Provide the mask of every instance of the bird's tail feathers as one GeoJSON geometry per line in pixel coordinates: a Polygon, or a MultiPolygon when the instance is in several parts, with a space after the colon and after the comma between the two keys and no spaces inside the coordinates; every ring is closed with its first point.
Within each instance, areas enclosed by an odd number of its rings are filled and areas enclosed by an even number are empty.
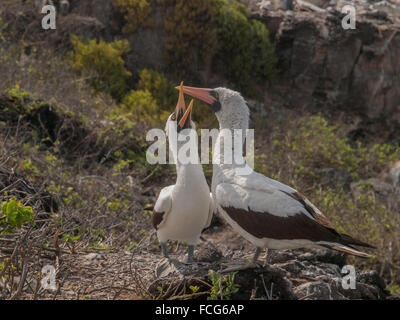
{"type": "Polygon", "coordinates": [[[346,234],[342,233],[340,233],[340,238],[341,236],[340,242],[345,245],[350,245],[350,246],[354,245],[359,246],[370,248],[377,248],[369,244],[356,239],[346,234]]]}
{"type": "Polygon", "coordinates": [[[337,243],[322,243],[324,244],[319,244],[327,248],[342,252],[352,255],[364,258],[371,258],[372,256],[366,253],[356,250],[356,249],[349,246],[337,243]]]}

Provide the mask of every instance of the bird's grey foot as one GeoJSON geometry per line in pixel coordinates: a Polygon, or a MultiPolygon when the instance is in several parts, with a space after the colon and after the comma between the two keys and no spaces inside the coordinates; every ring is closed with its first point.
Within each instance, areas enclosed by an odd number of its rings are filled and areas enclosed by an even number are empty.
{"type": "Polygon", "coordinates": [[[168,255],[166,243],[161,243],[162,253],[164,257],[157,265],[155,272],[157,277],[164,276],[165,276],[173,272],[177,269],[181,267],[182,267],[182,263],[175,259],[170,258],[170,256],[168,255]]]}
{"type": "Polygon", "coordinates": [[[170,260],[170,258],[168,254],[166,243],[161,243],[162,252],[164,257],[169,260],[170,260]]]}
{"type": "Polygon", "coordinates": [[[186,261],[183,263],[188,264],[192,264],[194,260],[194,250],[195,246],[193,245],[189,245],[188,248],[188,255],[186,261]]]}
{"type": "Polygon", "coordinates": [[[172,264],[176,267],[181,267],[182,265],[182,263],[175,259],[170,258],[170,256],[168,255],[166,243],[161,243],[162,252],[164,256],[170,264],[172,264]]]}

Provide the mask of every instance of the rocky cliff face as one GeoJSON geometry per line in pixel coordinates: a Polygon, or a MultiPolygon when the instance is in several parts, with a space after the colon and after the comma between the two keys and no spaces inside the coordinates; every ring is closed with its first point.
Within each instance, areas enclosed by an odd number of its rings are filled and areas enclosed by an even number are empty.
{"type": "MultiPolygon", "coordinates": [[[[341,114],[349,115],[350,127],[349,131],[350,137],[359,139],[378,138],[383,141],[398,141],[400,137],[400,34],[400,0],[384,1],[360,0],[354,1],[290,0],[240,0],[250,8],[254,17],[263,22],[268,26],[276,46],[276,53],[279,59],[281,72],[280,76],[269,85],[258,89],[263,95],[266,108],[290,107],[315,112],[322,112],[339,118],[341,114]],[[346,3],[356,7],[356,28],[345,30],[342,26],[342,19],[346,15],[340,11],[346,3]]],[[[112,6],[112,0],[84,1],[71,0],[68,14],[59,17],[58,29],[52,37],[57,44],[68,43],[68,33],[77,33],[89,37],[102,37],[111,42],[120,37],[124,19],[112,6]]],[[[163,55],[164,38],[163,29],[164,14],[156,6],[153,11],[156,24],[154,28],[140,28],[128,37],[132,50],[127,59],[127,66],[134,74],[138,68],[146,67],[160,69],[167,68],[163,55]]],[[[226,85],[226,81],[216,74],[204,82],[197,85],[226,85]]],[[[200,70],[196,79],[203,79],[204,70],[200,70]]]]}
{"type": "Polygon", "coordinates": [[[269,26],[276,45],[276,52],[279,58],[282,72],[279,78],[266,88],[264,94],[267,105],[278,107],[282,105],[314,111],[326,111],[338,114],[337,110],[352,114],[354,127],[351,133],[357,138],[366,138],[379,132],[384,140],[400,140],[400,61],[399,4],[382,1],[388,4],[375,6],[366,1],[293,1],[293,10],[276,9],[272,1],[250,1],[249,5],[253,10],[255,16],[269,26]],[[342,29],[342,20],[345,15],[340,10],[346,4],[356,5],[356,29],[342,29]]]}

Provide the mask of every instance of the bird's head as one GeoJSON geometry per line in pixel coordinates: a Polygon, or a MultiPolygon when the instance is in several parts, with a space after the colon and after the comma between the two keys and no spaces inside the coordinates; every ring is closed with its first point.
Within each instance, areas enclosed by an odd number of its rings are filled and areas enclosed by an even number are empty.
{"type": "Polygon", "coordinates": [[[168,118],[166,125],[166,132],[169,137],[172,131],[173,132],[180,134],[182,130],[187,129],[195,129],[195,126],[191,119],[193,104],[193,99],[190,103],[189,107],[186,109],[184,98],[183,89],[183,82],[179,87],[179,97],[178,102],[176,108],[172,114],[168,118]]]}
{"type": "MultiPolygon", "coordinates": [[[[221,128],[238,129],[248,129],[249,114],[249,110],[245,100],[240,93],[223,87],[213,89],[189,87],[187,86],[182,86],[183,93],[198,99],[207,104],[214,112],[220,124],[221,128]]],[[[181,87],[175,87],[178,89],[181,87]]]]}

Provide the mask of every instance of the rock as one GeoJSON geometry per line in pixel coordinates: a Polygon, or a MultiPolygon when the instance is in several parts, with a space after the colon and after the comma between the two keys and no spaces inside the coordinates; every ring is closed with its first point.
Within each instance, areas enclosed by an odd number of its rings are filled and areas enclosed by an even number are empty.
{"type": "Polygon", "coordinates": [[[87,260],[87,261],[104,260],[105,260],[105,256],[102,254],[94,253],[90,253],[86,255],[83,258],[87,260]]]}
{"type": "Polygon", "coordinates": [[[390,168],[378,178],[371,178],[369,179],[351,183],[350,188],[354,199],[357,199],[364,193],[368,190],[367,186],[370,186],[373,190],[376,196],[378,196],[386,205],[394,210],[400,207],[400,161],[398,161],[390,168]]]}
{"type": "Polygon", "coordinates": [[[206,245],[200,248],[195,256],[195,261],[210,262],[219,261],[222,257],[222,253],[217,247],[212,245],[208,242],[206,245]]]}
{"type": "Polygon", "coordinates": [[[381,180],[377,178],[369,178],[371,179],[367,179],[365,182],[371,185],[375,192],[379,193],[384,196],[387,196],[393,193],[394,191],[394,189],[392,185],[381,180]]]}
{"type": "Polygon", "coordinates": [[[389,183],[395,188],[399,188],[400,186],[400,161],[397,161],[389,170],[389,172],[386,177],[385,180],[385,182],[389,183]]]}
{"type": "Polygon", "coordinates": [[[376,138],[377,132],[382,140],[398,141],[400,137],[400,90],[399,92],[400,80],[395,75],[400,73],[400,64],[391,56],[400,56],[400,34],[397,29],[400,22],[400,6],[385,13],[372,13],[366,1],[355,2],[343,1],[329,11],[318,1],[301,1],[310,5],[321,5],[321,10],[306,11],[295,8],[292,14],[279,10],[268,10],[262,7],[253,16],[262,21],[270,28],[276,47],[276,53],[279,59],[282,72],[264,91],[264,100],[267,105],[282,105],[312,112],[322,112],[328,115],[337,115],[341,112],[348,114],[351,118],[359,117],[360,121],[357,125],[357,139],[376,138]],[[344,30],[341,26],[341,21],[344,16],[341,12],[342,5],[352,3],[356,6],[357,20],[355,30],[344,30]]]}
{"type": "Polygon", "coordinates": [[[306,283],[296,288],[294,291],[298,298],[304,300],[345,300],[347,299],[334,288],[327,283],[319,281],[320,282],[312,282],[306,283]]]}

